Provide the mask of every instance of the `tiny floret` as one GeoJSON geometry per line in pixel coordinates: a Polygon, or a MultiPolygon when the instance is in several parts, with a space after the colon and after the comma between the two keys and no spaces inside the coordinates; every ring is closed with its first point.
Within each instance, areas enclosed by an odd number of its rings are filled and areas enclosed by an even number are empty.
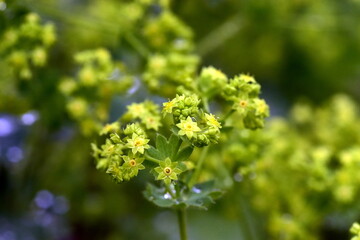
{"type": "Polygon", "coordinates": [[[158,174],[157,180],[163,180],[168,186],[171,182],[171,180],[178,180],[178,175],[183,172],[182,171],[179,167],[178,169],[178,163],[176,162],[171,162],[170,158],[166,158],[165,160],[159,163],[160,166],[154,169],[158,174]]]}
{"type": "Polygon", "coordinates": [[[221,128],[221,125],[213,114],[209,114],[205,113],[206,122],[208,126],[219,128],[221,128]]]}
{"type": "Polygon", "coordinates": [[[127,142],[128,142],[126,146],[132,149],[132,153],[135,154],[138,152],[142,154],[144,154],[145,149],[151,148],[150,147],[148,144],[148,143],[150,140],[143,137],[144,136],[139,136],[135,134],[133,134],[131,139],[128,139],[127,142]]]}
{"type": "Polygon", "coordinates": [[[194,135],[195,133],[200,131],[201,130],[198,126],[197,123],[192,120],[191,117],[187,117],[187,119],[185,120],[181,120],[181,122],[176,125],[176,126],[180,128],[180,131],[177,133],[180,135],[186,135],[190,140],[194,135]]]}

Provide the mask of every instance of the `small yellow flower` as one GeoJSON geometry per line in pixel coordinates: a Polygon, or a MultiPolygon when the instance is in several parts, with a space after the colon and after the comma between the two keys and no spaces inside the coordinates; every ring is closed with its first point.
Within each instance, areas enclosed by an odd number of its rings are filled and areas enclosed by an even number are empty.
{"type": "Polygon", "coordinates": [[[134,103],[128,106],[127,107],[129,113],[135,118],[141,117],[142,116],[148,112],[145,107],[143,103],[134,103]]]}
{"type": "Polygon", "coordinates": [[[119,122],[113,122],[115,123],[107,124],[103,127],[103,128],[100,133],[100,135],[109,134],[107,133],[118,131],[120,128],[120,126],[119,122]]]}
{"type": "Polygon", "coordinates": [[[247,83],[254,83],[256,82],[253,76],[246,74],[240,74],[240,79],[245,81],[247,83]]]}
{"type": "Polygon", "coordinates": [[[128,141],[128,142],[126,146],[132,149],[132,153],[135,154],[138,152],[139,152],[142,154],[144,154],[145,149],[147,149],[151,147],[147,144],[150,140],[145,138],[141,136],[139,136],[135,134],[133,134],[131,139],[126,140],[128,141]]]}
{"type": "Polygon", "coordinates": [[[172,109],[173,109],[175,103],[174,100],[171,101],[163,103],[163,112],[168,113],[172,113],[172,109]]]}
{"type": "Polygon", "coordinates": [[[199,132],[201,129],[198,127],[196,122],[192,121],[191,117],[187,117],[187,119],[185,120],[181,120],[181,122],[176,125],[176,126],[180,128],[180,131],[177,133],[180,135],[186,135],[190,140],[194,135],[194,133],[199,132]]]}
{"type": "Polygon", "coordinates": [[[151,129],[158,130],[159,127],[161,126],[160,119],[158,116],[154,116],[150,115],[146,117],[144,117],[144,122],[147,129],[151,129]]]}
{"type": "Polygon", "coordinates": [[[248,101],[244,100],[240,100],[239,102],[239,106],[242,108],[246,108],[248,104],[248,101]]]}
{"type": "Polygon", "coordinates": [[[170,184],[172,180],[178,180],[178,175],[182,173],[183,171],[178,167],[178,163],[176,162],[170,162],[172,161],[168,158],[164,160],[166,161],[162,161],[159,163],[159,167],[157,167],[154,169],[158,174],[157,180],[162,180],[168,185],[170,184]]]}
{"type": "Polygon", "coordinates": [[[76,98],[72,100],[66,105],[67,109],[71,115],[75,118],[80,118],[87,114],[87,107],[88,105],[85,99],[81,98],[76,98]]]}
{"type": "Polygon", "coordinates": [[[209,114],[205,113],[205,117],[207,122],[207,125],[218,128],[221,128],[221,125],[217,120],[213,114],[209,114]]]}
{"type": "Polygon", "coordinates": [[[259,115],[269,116],[269,107],[263,99],[255,99],[254,101],[256,105],[256,114],[259,115]]]}

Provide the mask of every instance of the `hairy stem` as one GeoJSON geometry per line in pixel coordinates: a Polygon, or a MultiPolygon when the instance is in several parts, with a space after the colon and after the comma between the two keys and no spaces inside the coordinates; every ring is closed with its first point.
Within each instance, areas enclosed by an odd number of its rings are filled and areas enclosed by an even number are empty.
{"type": "Polygon", "coordinates": [[[161,163],[159,162],[161,161],[152,157],[147,154],[146,154],[144,155],[146,160],[153,162],[157,164],[161,163]]]}
{"type": "Polygon", "coordinates": [[[177,210],[177,214],[179,227],[180,237],[181,240],[186,240],[188,239],[187,235],[186,226],[186,210],[183,208],[177,210]]]}
{"type": "Polygon", "coordinates": [[[173,199],[176,199],[176,196],[172,190],[171,191],[170,185],[165,184],[165,187],[167,191],[171,196],[173,199]]]}
{"type": "Polygon", "coordinates": [[[209,147],[207,146],[203,148],[201,155],[198,161],[194,172],[189,182],[189,186],[192,187],[196,182],[199,177],[201,168],[208,152],[209,147]]]}

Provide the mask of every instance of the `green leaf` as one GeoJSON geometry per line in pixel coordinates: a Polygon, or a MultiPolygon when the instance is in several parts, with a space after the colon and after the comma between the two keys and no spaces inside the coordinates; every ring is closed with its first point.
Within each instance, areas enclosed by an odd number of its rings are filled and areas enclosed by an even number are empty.
{"type": "Polygon", "coordinates": [[[179,150],[180,146],[182,142],[182,141],[177,135],[173,134],[172,134],[169,139],[168,143],[169,149],[170,159],[174,159],[179,150]]]}
{"type": "Polygon", "coordinates": [[[156,141],[156,148],[165,158],[169,156],[167,156],[167,151],[168,143],[166,139],[163,135],[159,134],[157,134],[156,141]]]}
{"type": "Polygon", "coordinates": [[[165,188],[155,186],[151,184],[148,184],[146,190],[143,192],[146,199],[160,207],[171,208],[176,208],[183,207],[187,208],[192,207],[201,209],[206,210],[208,206],[214,202],[214,200],[221,196],[223,192],[215,188],[214,187],[214,181],[210,182],[207,182],[200,184],[195,185],[192,189],[188,189],[185,184],[178,183],[178,187],[181,186],[177,191],[180,192],[180,196],[175,199],[170,196],[167,192],[165,188]]]}
{"type": "Polygon", "coordinates": [[[188,195],[188,198],[184,201],[186,205],[206,210],[209,205],[214,203],[214,200],[220,197],[223,193],[221,190],[214,188],[214,181],[210,181],[195,185],[190,191],[188,195]]]}
{"type": "Polygon", "coordinates": [[[188,146],[180,150],[178,154],[176,156],[174,161],[184,161],[188,159],[192,153],[194,148],[192,146],[188,146]]]}
{"type": "Polygon", "coordinates": [[[166,157],[160,152],[152,146],[150,146],[150,148],[146,150],[146,152],[150,157],[160,160],[164,160],[166,157]]]}
{"type": "Polygon", "coordinates": [[[161,154],[161,158],[158,159],[164,160],[165,158],[169,158],[173,160],[177,154],[179,150],[180,146],[182,142],[180,138],[174,134],[172,134],[169,138],[169,142],[163,135],[159,134],[158,134],[156,138],[156,150],[158,151],[157,155],[160,156],[161,154]]]}
{"type": "Polygon", "coordinates": [[[166,191],[164,188],[159,188],[151,184],[148,184],[145,191],[143,193],[146,199],[158,206],[160,207],[169,208],[174,206],[177,204],[176,200],[171,198],[167,198],[166,191]]]}

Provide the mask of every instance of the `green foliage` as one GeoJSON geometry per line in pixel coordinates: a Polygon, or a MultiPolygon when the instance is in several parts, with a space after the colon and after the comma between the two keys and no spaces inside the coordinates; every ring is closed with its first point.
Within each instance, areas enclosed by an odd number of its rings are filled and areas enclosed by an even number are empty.
{"type": "MultiPolygon", "coordinates": [[[[196,184],[192,189],[182,188],[180,194],[174,196],[165,188],[157,187],[152,184],[148,184],[146,190],[144,191],[144,195],[148,200],[152,202],[156,205],[160,207],[167,208],[195,208],[203,210],[207,210],[208,206],[214,203],[214,200],[218,198],[222,195],[222,191],[218,190],[215,186],[213,181],[196,184]]],[[[177,192],[173,189],[170,189],[170,192],[177,192]]]]}

